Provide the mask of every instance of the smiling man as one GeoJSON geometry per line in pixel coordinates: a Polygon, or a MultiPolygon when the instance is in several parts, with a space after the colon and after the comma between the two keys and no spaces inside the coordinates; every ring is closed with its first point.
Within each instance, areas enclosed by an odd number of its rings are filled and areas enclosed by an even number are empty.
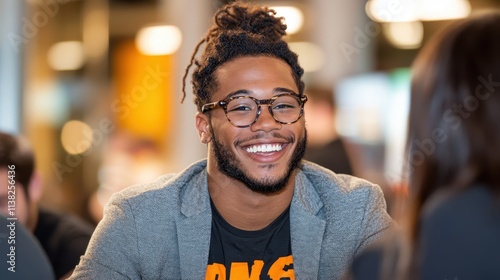
{"type": "Polygon", "coordinates": [[[307,98],[304,94],[303,71],[297,59],[284,40],[286,26],[270,9],[237,2],[224,6],[216,13],[213,25],[197,47],[186,72],[194,65],[192,80],[195,102],[197,106],[196,125],[201,142],[208,145],[208,159],[195,163],[179,174],[165,175],[152,183],[129,188],[115,195],[109,204],[85,255],[73,276],[74,279],[263,279],[340,279],[345,272],[354,256],[392,225],[380,188],[366,181],[346,175],[340,175],[314,164],[302,160],[307,142],[303,108],[307,98]],[[196,57],[197,51],[203,43],[205,48],[200,57],[196,57]]]}

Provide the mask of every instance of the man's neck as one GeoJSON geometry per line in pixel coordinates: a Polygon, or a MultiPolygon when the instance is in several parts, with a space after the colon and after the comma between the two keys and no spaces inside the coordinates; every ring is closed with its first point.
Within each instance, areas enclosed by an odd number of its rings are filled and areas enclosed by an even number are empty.
{"type": "Polygon", "coordinates": [[[294,176],[291,176],[290,180],[283,190],[277,193],[267,195],[255,192],[246,187],[242,182],[235,179],[224,176],[224,178],[218,178],[208,175],[208,186],[210,195],[213,202],[218,211],[225,220],[233,226],[242,230],[258,230],[264,228],[275,220],[290,204],[293,196],[294,188],[294,176]]]}

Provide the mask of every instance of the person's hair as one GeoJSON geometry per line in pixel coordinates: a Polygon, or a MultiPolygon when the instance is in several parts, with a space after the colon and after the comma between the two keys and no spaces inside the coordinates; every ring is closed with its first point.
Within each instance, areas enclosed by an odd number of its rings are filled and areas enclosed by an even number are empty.
{"type": "Polygon", "coordinates": [[[272,9],[244,3],[237,1],[236,2],[223,6],[215,13],[212,26],[204,37],[197,45],[184,74],[182,87],[183,95],[182,102],[186,96],[186,79],[191,66],[195,66],[192,75],[192,81],[195,103],[199,112],[204,104],[211,101],[211,95],[218,85],[214,75],[215,70],[223,64],[235,58],[246,56],[258,56],[262,55],[281,59],[291,66],[293,76],[299,91],[299,95],[303,95],[304,85],[302,80],[303,71],[298,62],[298,57],[289,47],[287,43],[283,38],[286,34],[286,26],[283,22],[283,18],[277,17],[272,9]],[[197,51],[204,42],[206,44],[205,49],[200,58],[196,58],[197,51]]]}
{"type": "Polygon", "coordinates": [[[20,184],[15,185],[25,188],[26,195],[29,195],[28,189],[35,166],[33,151],[25,138],[15,136],[0,131],[0,168],[5,168],[10,171],[9,166],[13,166],[15,173],[14,180],[20,184]]]}
{"type": "Polygon", "coordinates": [[[413,66],[413,76],[411,88],[411,103],[409,119],[408,161],[409,165],[409,185],[412,196],[413,209],[410,218],[410,243],[416,248],[423,207],[432,195],[441,190],[460,191],[476,184],[485,184],[496,194],[500,191],[500,151],[499,146],[500,140],[500,13],[488,13],[457,22],[436,35],[417,57],[413,66]]]}

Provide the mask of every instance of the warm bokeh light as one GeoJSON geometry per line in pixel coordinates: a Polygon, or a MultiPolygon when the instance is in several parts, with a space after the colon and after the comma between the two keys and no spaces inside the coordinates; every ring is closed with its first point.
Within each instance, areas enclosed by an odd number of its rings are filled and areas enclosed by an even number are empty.
{"type": "Polygon", "coordinates": [[[408,0],[403,1],[399,0],[369,0],[366,4],[365,9],[368,16],[373,20],[379,22],[403,22],[414,21],[418,20],[417,5],[416,1],[408,0]]]}
{"type": "Polygon", "coordinates": [[[420,19],[428,21],[437,20],[446,20],[464,18],[468,16],[471,12],[471,8],[470,3],[466,0],[438,0],[440,1],[432,0],[420,0],[420,19]]]}
{"type": "Polygon", "coordinates": [[[372,20],[380,22],[403,22],[424,21],[447,20],[467,17],[471,11],[471,7],[468,0],[383,0],[369,0],[366,4],[365,8],[367,14],[372,20]]]}
{"type": "Polygon", "coordinates": [[[179,28],[175,26],[169,25],[165,25],[163,26],[151,26],[142,28],[137,34],[136,39],[136,45],[139,50],[142,54],[149,55],[167,55],[175,53],[181,45],[182,38],[182,34],[179,28]]]}
{"type": "Polygon", "coordinates": [[[383,25],[384,34],[390,43],[396,47],[402,49],[414,49],[420,47],[422,43],[424,33],[423,24],[419,20],[414,22],[397,22],[387,23],[383,25]]]}
{"type": "Polygon", "coordinates": [[[82,42],[78,41],[66,41],[62,42],[58,42],[51,46],[48,52],[48,57],[47,57],[49,65],[52,69],[59,71],[74,70],[80,69],[83,65],[85,61],[84,48],[82,42]]]}
{"type": "Polygon", "coordinates": [[[298,54],[299,60],[300,65],[303,67],[305,72],[313,72],[319,70],[324,65],[325,59],[325,55],[322,49],[317,45],[310,42],[293,42],[289,44],[291,50],[298,54]]]}
{"type": "Polygon", "coordinates": [[[61,142],[64,149],[67,153],[72,154],[80,154],[85,152],[89,150],[92,145],[93,132],[91,127],[85,123],[77,120],[71,120],[64,124],[61,134],[61,142]]]}
{"type": "Polygon", "coordinates": [[[298,32],[302,27],[303,26],[304,18],[302,11],[299,8],[291,6],[272,6],[270,8],[276,11],[276,15],[279,17],[283,17],[285,18],[285,22],[287,26],[287,34],[294,34],[298,32]]]}

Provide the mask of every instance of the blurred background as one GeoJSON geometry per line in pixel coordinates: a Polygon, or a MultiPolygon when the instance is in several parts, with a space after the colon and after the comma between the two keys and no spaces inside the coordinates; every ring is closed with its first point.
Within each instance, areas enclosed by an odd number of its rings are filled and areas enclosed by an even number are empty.
{"type": "MultiPolygon", "coordinates": [[[[194,125],[195,110],[189,85],[186,101],[181,105],[182,77],[195,46],[211,24],[211,17],[217,8],[228,1],[201,0],[0,0],[0,130],[25,135],[34,146],[37,164],[45,189],[42,204],[75,213],[95,223],[100,219],[102,207],[113,193],[132,184],[148,181],[166,172],[178,172],[206,155],[206,148],[199,141],[194,125]]],[[[381,185],[388,197],[404,188],[404,147],[409,98],[410,67],[415,56],[433,34],[451,22],[482,11],[500,8],[500,0],[269,0],[252,2],[275,7],[279,15],[284,16],[289,29],[288,41],[296,52],[305,71],[306,88],[322,88],[334,96],[335,114],[325,117],[331,121],[323,122],[316,117],[306,118],[308,128],[319,143],[327,142],[326,137],[342,138],[355,175],[381,185]]]]}

